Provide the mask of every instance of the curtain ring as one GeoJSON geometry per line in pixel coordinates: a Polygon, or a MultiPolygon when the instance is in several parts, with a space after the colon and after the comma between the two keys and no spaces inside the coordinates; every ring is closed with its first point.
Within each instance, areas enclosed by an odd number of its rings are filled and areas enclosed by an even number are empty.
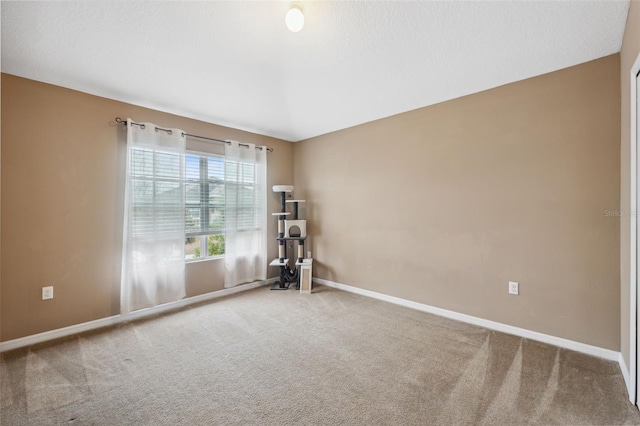
{"type": "Polygon", "coordinates": [[[173,134],[172,130],[168,130],[167,132],[170,136],[171,135],[173,134]]]}
{"type": "Polygon", "coordinates": [[[141,127],[141,129],[145,129],[146,128],[145,124],[143,124],[139,127],[141,127]]]}

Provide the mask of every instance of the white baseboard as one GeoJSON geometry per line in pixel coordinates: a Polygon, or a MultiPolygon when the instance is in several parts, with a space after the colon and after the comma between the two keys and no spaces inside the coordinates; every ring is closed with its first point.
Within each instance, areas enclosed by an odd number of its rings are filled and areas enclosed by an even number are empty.
{"type": "Polygon", "coordinates": [[[146,317],[157,314],[178,309],[190,305],[226,296],[277,282],[279,278],[271,278],[264,281],[258,281],[201,295],[191,297],[149,308],[134,311],[124,315],[116,315],[66,327],[36,334],[3,342],[0,342],[0,352],[3,352],[39,343],[84,332],[146,317]]]}
{"type": "MultiPolygon", "coordinates": [[[[542,342],[583,353],[618,362],[628,389],[630,384],[629,371],[620,352],[598,347],[509,325],[496,322],[400,298],[318,278],[313,278],[314,282],[345,291],[369,297],[456,320],[542,342]]],[[[0,352],[3,352],[47,341],[125,322],[181,308],[190,305],[226,296],[276,282],[279,278],[272,278],[265,281],[260,281],[197,296],[192,297],[146,309],[135,311],[125,315],[117,315],[11,340],[4,342],[0,342],[0,352]]]]}
{"type": "Polygon", "coordinates": [[[632,396],[633,395],[631,387],[632,385],[630,378],[630,373],[623,356],[621,352],[619,355],[618,362],[623,376],[628,393],[630,402],[635,403],[632,396]]]}
{"type": "Polygon", "coordinates": [[[542,342],[583,353],[613,361],[620,362],[621,356],[620,352],[615,351],[570,340],[533,331],[464,314],[424,304],[355,287],[318,278],[313,278],[314,282],[349,292],[377,299],[421,311],[502,332],[542,342]]]}

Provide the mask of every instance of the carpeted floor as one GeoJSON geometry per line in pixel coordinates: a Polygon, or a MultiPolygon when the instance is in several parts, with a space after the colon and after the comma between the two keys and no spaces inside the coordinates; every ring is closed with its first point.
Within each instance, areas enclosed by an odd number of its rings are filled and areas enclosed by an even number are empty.
{"type": "Polygon", "coordinates": [[[0,361],[0,405],[2,425],[84,424],[91,425],[224,425],[236,424],[281,425],[325,425],[576,424],[640,424],[640,412],[629,403],[618,364],[537,342],[492,331],[318,285],[312,295],[301,295],[295,291],[275,292],[261,288],[161,316],[2,354],[0,361]]]}

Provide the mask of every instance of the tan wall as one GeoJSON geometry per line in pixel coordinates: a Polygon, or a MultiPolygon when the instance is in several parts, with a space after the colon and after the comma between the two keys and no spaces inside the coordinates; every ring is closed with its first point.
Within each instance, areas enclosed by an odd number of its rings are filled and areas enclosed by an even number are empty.
{"type": "MultiPolygon", "coordinates": [[[[275,152],[268,155],[268,185],[292,183],[292,144],[285,141],[193,120],[8,75],[2,73],[2,118],[1,211],[2,253],[1,322],[0,337],[3,341],[118,314],[122,233],[125,138],[124,126],[113,123],[116,116],[182,129],[191,133],[225,139],[234,139],[273,147],[275,152]],[[41,301],[41,286],[54,285],[54,300],[41,301]]],[[[187,294],[191,296],[221,289],[223,285],[223,265],[221,260],[187,264],[187,294]]],[[[269,191],[269,211],[279,210],[278,199],[269,191]]],[[[269,215],[269,237],[276,237],[275,225],[269,215]]],[[[275,257],[276,244],[269,244],[269,258],[275,257]]],[[[270,274],[274,277],[277,271],[270,267],[270,274]]]]}
{"type": "MultiPolygon", "coordinates": [[[[118,314],[119,294],[124,131],[112,122],[115,115],[182,128],[192,133],[266,144],[276,149],[269,157],[269,185],[295,182],[297,198],[307,198],[315,276],[615,350],[620,349],[620,296],[618,290],[618,220],[604,215],[604,210],[617,210],[619,203],[619,177],[620,99],[618,54],[586,64],[294,144],[130,105],[8,75],[2,74],[2,182],[1,341],[118,314]],[[507,280],[521,281],[521,296],[508,296],[506,291],[507,280]],[[55,300],[40,301],[41,286],[54,284],[55,300]]],[[[222,288],[222,262],[190,263],[186,273],[189,297],[222,288]]],[[[269,212],[278,210],[278,199],[269,191],[269,212]]],[[[269,245],[269,258],[275,257],[275,245],[269,245]]],[[[623,168],[625,141],[623,112],[623,168]]]]}
{"type": "MultiPolygon", "coordinates": [[[[621,201],[620,211],[631,212],[630,199],[630,98],[630,70],[640,51],[640,3],[636,1],[631,1],[623,42],[620,54],[621,102],[621,201]]],[[[621,281],[620,285],[621,293],[621,351],[627,366],[630,365],[629,353],[630,329],[630,238],[630,224],[631,216],[622,216],[620,225],[621,281]]]]}
{"type": "Polygon", "coordinates": [[[613,350],[620,349],[619,219],[605,216],[605,211],[619,209],[620,70],[617,54],[596,61],[300,142],[294,146],[294,182],[297,196],[306,198],[314,263],[314,276],[613,350]],[[507,295],[508,280],[520,282],[520,296],[507,295]]]}

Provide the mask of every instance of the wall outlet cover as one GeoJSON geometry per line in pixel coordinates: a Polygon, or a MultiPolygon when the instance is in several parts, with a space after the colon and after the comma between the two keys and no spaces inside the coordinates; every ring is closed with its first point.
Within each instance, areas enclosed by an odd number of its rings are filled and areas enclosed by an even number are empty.
{"type": "Polygon", "coordinates": [[[48,286],[46,287],[42,287],[42,300],[53,299],[53,286],[48,286]]]}
{"type": "Polygon", "coordinates": [[[509,294],[518,295],[519,293],[519,286],[518,282],[509,281],[509,286],[508,288],[509,294]]]}

